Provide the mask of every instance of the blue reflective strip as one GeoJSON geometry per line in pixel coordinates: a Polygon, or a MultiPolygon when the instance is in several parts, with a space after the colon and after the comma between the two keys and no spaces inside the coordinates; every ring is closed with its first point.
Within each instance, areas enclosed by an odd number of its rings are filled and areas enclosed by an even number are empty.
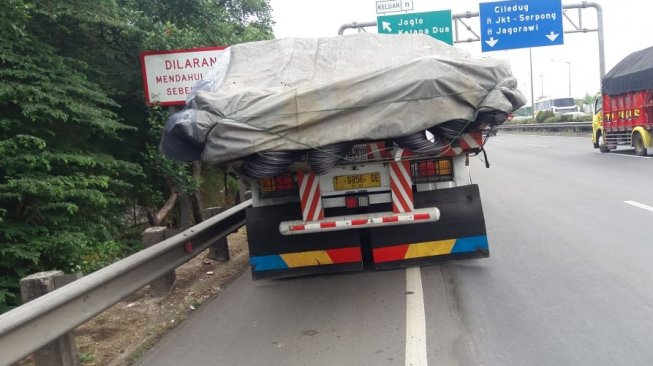
{"type": "Polygon", "coordinates": [[[270,255],[268,256],[259,256],[250,258],[250,263],[254,271],[261,271],[283,269],[287,269],[288,267],[287,265],[279,255],[270,255]]]}
{"type": "Polygon", "coordinates": [[[488,249],[488,244],[487,235],[481,236],[469,237],[457,239],[455,244],[452,249],[451,253],[456,253],[471,252],[475,251],[479,249],[488,249]]]}

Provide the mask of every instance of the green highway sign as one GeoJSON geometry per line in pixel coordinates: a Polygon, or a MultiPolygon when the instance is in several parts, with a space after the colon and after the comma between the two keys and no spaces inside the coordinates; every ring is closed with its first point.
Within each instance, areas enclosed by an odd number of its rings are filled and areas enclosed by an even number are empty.
{"type": "Polygon", "coordinates": [[[378,16],[377,19],[378,33],[393,34],[425,34],[447,43],[453,45],[452,22],[452,17],[451,10],[440,11],[378,16]]]}

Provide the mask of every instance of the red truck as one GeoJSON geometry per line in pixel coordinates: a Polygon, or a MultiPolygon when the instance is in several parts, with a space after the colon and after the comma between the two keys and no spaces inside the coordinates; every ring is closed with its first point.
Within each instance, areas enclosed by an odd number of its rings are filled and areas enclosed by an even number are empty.
{"type": "Polygon", "coordinates": [[[653,154],[653,46],[631,54],[620,62],[603,78],[601,94],[597,96],[594,107],[593,130],[592,140],[594,148],[598,148],[602,152],[608,152],[615,149],[619,146],[633,146],[637,155],[642,156],[653,154]]]}

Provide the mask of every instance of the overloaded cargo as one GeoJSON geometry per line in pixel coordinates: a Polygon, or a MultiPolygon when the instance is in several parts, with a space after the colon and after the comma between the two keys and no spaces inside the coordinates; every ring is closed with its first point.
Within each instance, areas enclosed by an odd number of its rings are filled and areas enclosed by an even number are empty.
{"type": "MultiPolygon", "coordinates": [[[[380,35],[360,33],[355,35],[312,39],[291,38],[234,45],[226,49],[212,72],[195,87],[188,99],[188,108],[170,117],[161,146],[164,153],[179,160],[200,160],[212,164],[239,160],[258,153],[271,151],[302,152],[348,142],[381,140],[409,136],[429,129],[441,146],[447,144],[461,131],[499,124],[513,111],[525,103],[506,62],[486,58],[474,59],[465,52],[423,35],[380,35]]],[[[286,158],[292,160],[295,154],[286,158]]]]}
{"type": "Polygon", "coordinates": [[[380,35],[361,33],[354,35],[314,39],[291,38],[234,45],[224,51],[212,72],[193,88],[184,110],[170,117],[161,142],[161,151],[176,160],[200,160],[211,165],[225,165],[251,183],[253,202],[247,213],[248,240],[253,279],[326,272],[392,268],[418,264],[430,264],[453,259],[482,258],[490,256],[478,186],[471,183],[468,172],[469,156],[480,153],[491,130],[525,103],[507,62],[486,58],[472,58],[468,53],[423,35],[380,35]]]}

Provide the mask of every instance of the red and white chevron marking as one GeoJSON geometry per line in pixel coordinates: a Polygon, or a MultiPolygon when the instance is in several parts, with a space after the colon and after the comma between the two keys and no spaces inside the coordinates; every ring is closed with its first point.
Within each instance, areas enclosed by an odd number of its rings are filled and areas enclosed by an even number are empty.
{"type": "Polygon", "coordinates": [[[392,193],[393,213],[402,213],[414,211],[413,195],[412,188],[412,179],[410,165],[410,161],[394,161],[390,163],[391,193],[392,193]]]}
{"type": "Polygon", "coordinates": [[[314,221],[324,219],[324,212],[321,200],[321,193],[319,185],[319,180],[314,173],[306,173],[301,171],[297,173],[302,213],[304,221],[314,221]]]}
{"type": "Polygon", "coordinates": [[[428,222],[434,222],[439,220],[440,212],[437,208],[433,207],[432,208],[420,209],[410,213],[396,214],[385,212],[371,214],[366,217],[356,217],[346,216],[329,218],[323,221],[313,222],[285,221],[280,223],[279,227],[280,233],[284,235],[303,234],[311,232],[324,231],[332,231],[394,225],[401,225],[428,222]]]}
{"type": "Polygon", "coordinates": [[[482,135],[479,133],[466,133],[461,135],[458,140],[461,148],[463,148],[463,150],[476,149],[480,148],[482,145],[482,135]]]}
{"type": "Polygon", "coordinates": [[[482,135],[480,132],[464,133],[458,139],[460,147],[453,147],[451,146],[439,156],[446,157],[451,157],[459,155],[464,152],[462,151],[469,150],[478,149],[482,147],[483,141],[482,135]]]}
{"type": "Polygon", "coordinates": [[[379,141],[380,142],[375,142],[367,144],[367,159],[376,161],[381,160],[386,160],[392,158],[392,154],[386,147],[385,142],[379,141]]]}

